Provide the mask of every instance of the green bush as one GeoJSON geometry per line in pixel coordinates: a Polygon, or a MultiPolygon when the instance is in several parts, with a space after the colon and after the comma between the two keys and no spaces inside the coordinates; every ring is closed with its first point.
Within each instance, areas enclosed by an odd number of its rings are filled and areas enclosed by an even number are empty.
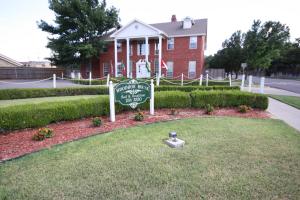
{"type": "MultiPolygon", "coordinates": [[[[27,104],[0,108],[0,133],[12,130],[37,127],[41,127],[54,122],[78,119],[87,117],[91,117],[109,115],[109,99],[108,94],[87,99],[81,99],[62,102],[57,102],[34,104],[27,104]]],[[[166,108],[188,108],[192,107],[197,108],[204,108],[208,104],[214,107],[237,107],[241,105],[246,105],[253,108],[266,109],[268,105],[268,100],[265,95],[236,91],[212,91],[194,91],[190,93],[179,91],[171,91],[155,92],[155,109],[166,108]]],[[[126,107],[116,103],[116,113],[126,110],[131,110],[131,108],[127,106],[126,107]]],[[[149,100],[138,107],[141,109],[149,109],[149,100]]]]}
{"type": "Polygon", "coordinates": [[[209,104],[215,107],[237,107],[241,105],[246,105],[251,107],[265,110],[268,106],[268,100],[267,96],[264,95],[245,92],[237,91],[195,91],[191,92],[191,97],[192,107],[197,108],[205,108],[206,104],[209,104]]]}
{"type": "Polygon", "coordinates": [[[240,87],[236,86],[231,87],[227,86],[194,86],[179,86],[161,85],[163,86],[159,86],[155,87],[155,91],[172,91],[176,90],[180,91],[189,92],[196,90],[240,90],[240,87]]]}
{"type": "Polygon", "coordinates": [[[31,98],[43,97],[60,96],[65,96],[86,95],[95,95],[108,94],[108,87],[104,86],[92,86],[88,87],[78,87],[58,88],[35,88],[15,89],[6,89],[0,90],[0,100],[18,99],[31,98]]]}
{"type": "Polygon", "coordinates": [[[205,113],[209,115],[211,115],[213,113],[214,109],[214,107],[209,104],[206,104],[205,107],[205,113]]]}
{"type": "MultiPolygon", "coordinates": [[[[31,89],[32,88],[23,89],[6,89],[0,90],[0,100],[18,99],[31,98],[43,97],[60,96],[64,96],[87,95],[95,95],[108,94],[108,88],[105,86],[92,86],[88,87],[79,87],[57,88],[37,88],[31,89]]],[[[172,91],[177,90],[181,91],[190,92],[194,90],[238,90],[240,87],[217,86],[207,86],[209,87],[201,86],[159,86],[155,87],[155,91],[172,91]]]]}

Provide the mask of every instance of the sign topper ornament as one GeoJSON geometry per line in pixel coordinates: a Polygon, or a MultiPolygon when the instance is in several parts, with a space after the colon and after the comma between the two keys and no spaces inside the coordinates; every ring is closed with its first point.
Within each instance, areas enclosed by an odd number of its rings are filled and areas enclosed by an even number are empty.
{"type": "Polygon", "coordinates": [[[115,86],[114,91],[115,89],[115,102],[119,102],[122,105],[130,106],[133,109],[137,107],[137,105],[146,102],[147,99],[150,99],[150,86],[148,83],[144,82],[140,82],[134,79],[132,79],[127,81],[121,82],[115,86]]]}

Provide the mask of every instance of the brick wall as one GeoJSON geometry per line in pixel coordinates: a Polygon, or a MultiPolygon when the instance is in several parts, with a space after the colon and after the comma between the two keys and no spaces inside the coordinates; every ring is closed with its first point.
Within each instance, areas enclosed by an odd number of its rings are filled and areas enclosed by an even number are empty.
{"type": "MultiPolygon", "coordinates": [[[[167,39],[162,39],[162,58],[166,63],[169,61],[173,61],[173,68],[174,66],[173,75],[174,77],[183,74],[188,75],[188,69],[189,61],[196,61],[196,77],[199,77],[203,70],[204,64],[204,48],[205,36],[198,36],[197,43],[197,49],[189,49],[189,43],[190,37],[174,37],[174,50],[167,50],[167,39]]],[[[108,43],[108,52],[100,54],[99,59],[93,59],[92,73],[94,78],[103,77],[103,67],[104,63],[108,63],[110,67],[110,74],[114,74],[114,41],[108,43]]],[[[133,45],[133,55],[129,57],[133,62],[133,75],[135,78],[136,70],[136,63],[139,59],[143,59],[146,57],[137,55],[137,40],[131,40],[129,45],[133,45]]],[[[151,63],[151,72],[154,76],[154,61],[157,57],[158,60],[158,55],[154,55],[155,42],[158,42],[158,39],[149,39],[150,50],[149,55],[149,60],[151,63]]],[[[118,61],[127,64],[126,57],[126,40],[122,40],[122,51],[118,53],[118,61]]],[[[83,77],[87,78],[88,66],[87,64],[81,66],[81,73],[83,77]]],[[[166,74],[166,70],[162,69],[162,74],[166,74]]],[[[124,73],[125,77],[127,75],[124,73]]]]}

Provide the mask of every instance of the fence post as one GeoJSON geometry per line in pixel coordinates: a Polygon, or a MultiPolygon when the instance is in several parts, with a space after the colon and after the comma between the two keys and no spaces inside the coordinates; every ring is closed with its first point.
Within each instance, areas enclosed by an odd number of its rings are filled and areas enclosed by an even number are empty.
{"type": "Polygon", "coordinates": [[[245,86],[244,82],[245,84],[245,74],[242,75],[241,89],[242,91],[244,88],[244,84],[245,86]]]}
{"type": "Polygon", "coordinates": [[[53,88],[56,88],[56,74],[53,74],[53,88]]]}
{"type": "Polygon", "coordinates": [[[250,75],[249,78],[248,88],[248,92],[251,92],[252,88],[252,75],[250,75]]]}
{"type": "Polygon", "coordinates": [[[208,72],[206,75],[206,86],[208,86],[208,72]]]}
{"type": "Polygon", "coordinates": [[[202,86],[202,82],[203,76],[201,73],[199,81],[199,85],[202,86]]]}
{"type": "Polygon", "coordinates": [[[183,86],[183,72],[181,75],[181,86],[183,86]]]}
{"type": "Polygon", "coordinates": [[[151,88],[150,97],[150,115],[154,115],[154,88],[153,79],[151,79],[150,90],[151,88]]]}
{"type": "Polygon", "coordinates": [[[106,86],[108,87],[109,86],[110,74],[108,74],[107,77],[106,86]]]}
{"type": "Polygon", "coordinates": [[[263,94],[264,92],[264,91],[265,77],[261,77],[260,84],[260,93],[263,94]]]}
{"type": "Polygon", "coordinates": [[[111,80],[109,83],[109,94],[110,110],[110,120],[111,122],[115,122],[115,104],[114,99],[115,101],[114,94],[114,88],[113,83],[111,80]]]}
{"type": "Polygon", "coordinates": [[[92,85],[92,72],[89,72],[89,85],[92,85]]]}
{"type": "Polygon", "coordinates": [[[79,80],[81,79],[81,73],[79,71],[77,75],[79,80]]]}
{"type": "Polygon", "coordinates": [[[229,72],[229,85],[231,88],[232,85],[231,74],[229,72]]]}

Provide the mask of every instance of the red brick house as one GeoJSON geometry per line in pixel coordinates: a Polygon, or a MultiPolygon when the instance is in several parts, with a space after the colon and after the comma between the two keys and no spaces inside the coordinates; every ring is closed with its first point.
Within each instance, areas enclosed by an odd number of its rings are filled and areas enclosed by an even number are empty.
{"type": "Polygon", "coordinates": [[[177,21],[175,15],[173,15],[171,21],[166,23],[146,24],[138,20],[134,20],[125,26],[114,32],[106,37],[107,45],[103,52],[100,54],[99,59],[93,61],[91,68],[84,64],[81,68],[81,73],[85,78],[91,70],[94,78],[110,75],[116,77],[124,76],[130,78],[145,78],[157,75],[163,76],[171,78],[178,76],[182,73],[192,79],[200,76],[204,66],[204,51],[206,47],[207,31],[207,19],[203,19],[193,20],[187,17],[182,21],[177,21]],[[167,68],[163,66],[166,64],[167,68]]]}

